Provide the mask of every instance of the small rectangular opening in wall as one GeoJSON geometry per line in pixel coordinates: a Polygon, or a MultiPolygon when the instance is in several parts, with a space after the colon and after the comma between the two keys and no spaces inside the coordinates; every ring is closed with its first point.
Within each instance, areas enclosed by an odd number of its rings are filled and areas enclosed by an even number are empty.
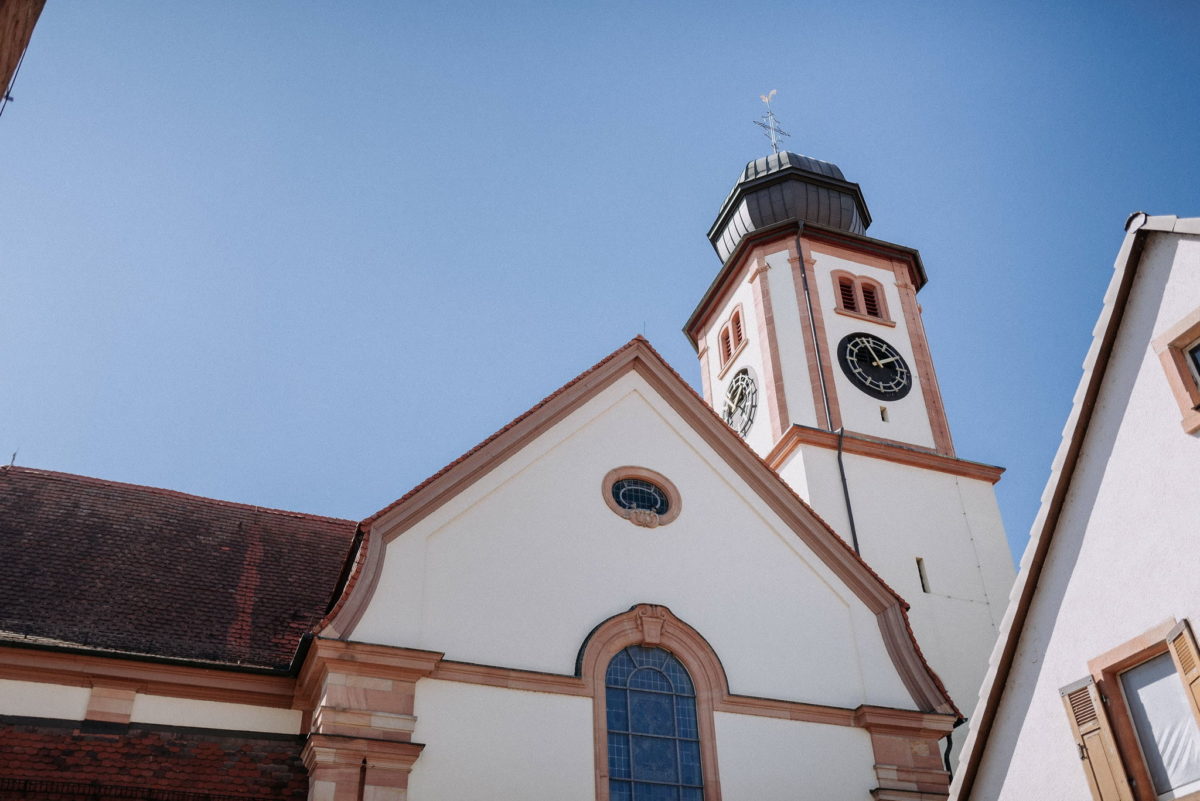
{"type": "Polygon", "coordinates": [[[920,557],[916,557],[916,564],[919,576],[921,587],[923,592],[928,593],[930,592],[928,580],[924,560],[920,557]]]}
{"type": "Polygon", "coordinates": [[[888,411],[886,406],[880,406],[879,409],[881,420],[884,422],[888,422],[888,411]]]}

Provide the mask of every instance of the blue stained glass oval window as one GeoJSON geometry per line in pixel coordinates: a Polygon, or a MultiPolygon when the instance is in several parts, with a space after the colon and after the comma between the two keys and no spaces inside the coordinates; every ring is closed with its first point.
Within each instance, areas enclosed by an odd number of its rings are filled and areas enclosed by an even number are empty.
{"type": "Polygon", "coordinates": [[[645,480],[633,478],[626,478],[614,482],[612,488],[612,495],[615,502],[623,509],[643,509],[655,512],[661,516],[666,514],[669,508],[669,504],[666,493],[658,486],[645,480]]]}
{"type": "Polygon", "coordinates": [[[606,706],[608,729],[608,754],[611,798],[643,801],[701,799],[703,785],[694,686],[684,666],[669,652],[660,648],[632,646],[618,653],[610,662],[606,674],[606,706]]]}

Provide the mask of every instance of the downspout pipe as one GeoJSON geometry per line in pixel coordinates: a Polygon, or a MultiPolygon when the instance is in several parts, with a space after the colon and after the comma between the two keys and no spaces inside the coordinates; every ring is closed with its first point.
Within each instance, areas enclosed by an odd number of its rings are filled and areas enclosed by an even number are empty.
{"type": "Polygon", "coordinates": [[[944,766],[947,773],[953,778],[953,773],[950,761],[950,753],[953,747],[953,732],[960,726],[967,722],[967,717],[961,717],[955,722],[951,731],[946,734],[946,744],[943,757],[944,766]]]}
{"type": "Polygon", "coordinates": [[[800,234],[796,235],[796,251],[799,257],[799,265],[808,321],[817,369],[817,378],[819,383],[826,421],[828,426],[827,430],[832,431],[832,417],[828,390],[825,379],[822,358],[822,353],[815,324],[815,318],[809,284],[807,267],[804,248],[800,234]]]}
{"type": "MultiPolygon", "coordinates": [[[[833,431],[833,422],[828,389],[825,378],[820,344],[816,327],[804,247],[800,234],[796,235],[796,251],[799,257],[799,268],[816,364],[817,374],[828,430],[833,431]]],[[[843,449],[844,427],[838,427],[837,461],[851,536],[852,545],[856,554],[861,555],[849,492],[843,457],[843,449]]]]}
{"type": "Polygon", "coordinates": [[[847,478],[843,460],[844,427],[840,427],[837,431],[838,436],[837,445],[837,460],[843,493],[845,507],[847,512],[852,543],[855,553],[861,556],[861,552],[858,539],[849,491],[847,478]]]}

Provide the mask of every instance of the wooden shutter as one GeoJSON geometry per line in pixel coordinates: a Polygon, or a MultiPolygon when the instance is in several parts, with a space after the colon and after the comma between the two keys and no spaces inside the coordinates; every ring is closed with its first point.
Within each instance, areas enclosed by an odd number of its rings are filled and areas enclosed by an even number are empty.
{"type": "Polygon", "coordinates": [[[1060,689],[1087,781],[1095,801],[1133,801],[1132,791],[1115,745],[1115,740],[1097,688],[1091,677],[1060,689]]]}
{"type": "Polygon", "coordinates": [[[1200,658],[1197,644],[1186,619],[1175,626],[1167,637],[1167,643],[1177,670],[1182,681],[1194,715],[1200,725],[1200,658]]]}

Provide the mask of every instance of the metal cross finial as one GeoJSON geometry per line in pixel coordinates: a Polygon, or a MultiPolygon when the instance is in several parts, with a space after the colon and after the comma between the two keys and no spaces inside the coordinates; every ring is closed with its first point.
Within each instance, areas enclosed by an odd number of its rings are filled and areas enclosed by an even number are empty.
{"type": "Polygon", "coordinates": [[[773,89],[766,95],[760,95],[760,98],[767,108],[766,112],[760,120],[755,120],[754,123],[765,130],[765,134],[771,142],[773,152],[776,156],[779,152],[778,137],[791,135],[778,126],[778,122],[771,107],[771,102],[778,90],[773,89]]]}

